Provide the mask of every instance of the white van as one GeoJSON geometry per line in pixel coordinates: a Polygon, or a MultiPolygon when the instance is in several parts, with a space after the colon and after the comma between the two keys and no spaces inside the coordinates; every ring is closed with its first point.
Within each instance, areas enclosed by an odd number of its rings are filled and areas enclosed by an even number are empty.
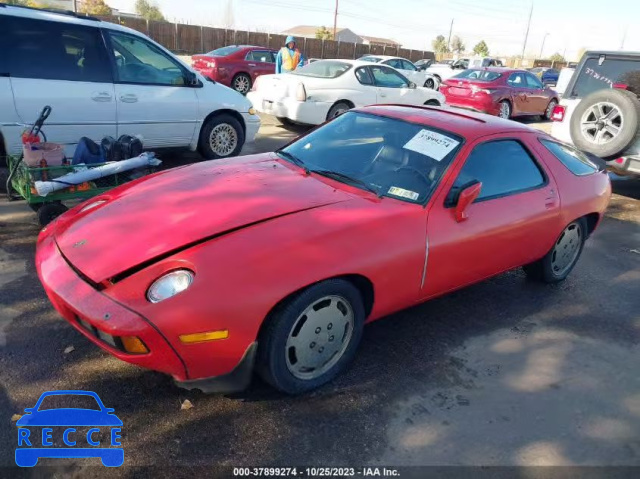
{"type": "Polygon", "coordinates": [[[247,99],[232,89],[204,78],[170,52],[141,33],[122,26],[71,13],[60,13],[0,4],[0,138],[0,156],[19,153],[21,149],[21,136],[26,124],[32,124],[46,104],[53,108],[44,128],[49,140],[66,145],[67,154],[71,153],[81,137],[86,136],[98,142],[107,135],[117,138],[122,134],[141,135],[145,148],[184,147],[199,151],[207,160],[238,155],[245,141],[253,141],[261,122],[247,99]]]}

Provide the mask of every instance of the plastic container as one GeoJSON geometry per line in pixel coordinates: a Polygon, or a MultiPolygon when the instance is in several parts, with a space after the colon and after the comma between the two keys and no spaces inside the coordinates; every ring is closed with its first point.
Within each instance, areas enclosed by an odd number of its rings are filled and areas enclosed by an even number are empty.
{"type": "Polygon", "coordinates": [[[30,167],[42,167],[44,159],[46,166],[58,166],[62,165],[65,158],[64,150],[61,144],[51,143],[46,142],[42,143],[28,143],[23,146],[24,162],[30,167]]]}

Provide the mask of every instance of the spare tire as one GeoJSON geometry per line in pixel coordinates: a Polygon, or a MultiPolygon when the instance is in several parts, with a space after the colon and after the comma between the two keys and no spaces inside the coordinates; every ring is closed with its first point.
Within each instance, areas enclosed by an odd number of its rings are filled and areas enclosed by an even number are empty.
{"type": "Polygon", "coordinates": [[[623,152],[637,139],[640,122],[640,102],[635,94],[628,91],[616,89],[603,89],[586,96],[576,107],[571,117],[570,124],[570,132],[572,140],[575,146],[582,150],[603,158],[608,158],[618,156],[623,152]]]}

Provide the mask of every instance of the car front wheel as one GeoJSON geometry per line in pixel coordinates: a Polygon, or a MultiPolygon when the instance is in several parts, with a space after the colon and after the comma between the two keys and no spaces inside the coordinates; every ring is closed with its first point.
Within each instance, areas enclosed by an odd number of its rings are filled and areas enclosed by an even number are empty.
{"type": "Polygon", "coordinates": [[[263,379],[280,391],[290,394],[299,394],[316,388],[330,381],[345,369],[353,358],[361,338],[365,317],[363,301],[360,293],[356,287],[348,281],[340,279],[332,279],[313,285],[282,304],[270,315],[259,339],[258,359],[256,367],[263,379]]]}
{"type": "Polygon", "coordinates": [[[218,159],[228,157],[237,156],[241,150],[245,140],[244,131],[239,121],[231,115],[225,114],[221,114],[211,118],[206,122],[201,131],[199,142],[199,150],[201,155],[207,159],[218,159]]]}

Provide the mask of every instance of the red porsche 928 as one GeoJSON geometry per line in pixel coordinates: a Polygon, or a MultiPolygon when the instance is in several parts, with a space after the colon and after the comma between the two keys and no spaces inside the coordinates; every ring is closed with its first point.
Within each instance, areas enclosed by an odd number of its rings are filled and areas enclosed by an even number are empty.
{"type": "Polygon", "coordinates": [[[119,359],[172,375],[180,386],[212,392],[246,388],[255,370],[278,390],[293,394],[311,390],[329,381],[345,369],[356,353],[364,323],[520,266],[531,277],[551,284],[565,279],[577,262],[586,240],[599,224],[611,193],[608,175],[577,150],[525,125],[477,114],[436,108],[386,105],[354,109],[299,138],[276,152],[182,166],[131,182],[69,210],[43,230],[37,243],[37,272],[53,305],[67,321],[93,342],[119,359]]]}

